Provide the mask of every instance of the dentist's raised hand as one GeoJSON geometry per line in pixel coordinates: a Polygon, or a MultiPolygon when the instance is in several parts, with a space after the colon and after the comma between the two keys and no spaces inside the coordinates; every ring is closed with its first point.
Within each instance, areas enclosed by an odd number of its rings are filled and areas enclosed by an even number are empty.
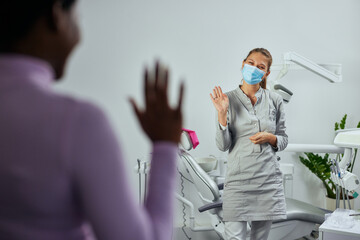
{"type": "Polygon", "coordinates": [[[229,105],[229,100],[226,94],[223,93],[221,88],[220,86],[216,86],[213,90],[213,96],[210,92],[210,96],[213,103],[217,111],[222,113],[226,113],[229,105]]]}
{"type": "Polygon", "coordinates": [[[212,101],[214,106],[216,109],[218,113],[218,120],[221,125],[226,126],[227,122],[227,112],[229,105],[229,100],[226,94],[223,93],[221,88],[220,86],[216,86],[213,90],[213,94],[210,93],[210,97],[212,101]]]}
{"type": "Polygon", "coordinates": [[[179,97],[177,106],[173,108],[169,106],[167,91],[169,70],[158,62],[157,61],[154,74],[150,74],[149,70],[145,68],[144,81],[145,109],[141,111],[133,99],[130,99],[132,106],[142,127],[145,132],[153,142],[160,141],[170,141],[177,144],[180,140],[182,124],[182,114],[181,110],[184,87],[182,82],[179,92],[179,97]]]}

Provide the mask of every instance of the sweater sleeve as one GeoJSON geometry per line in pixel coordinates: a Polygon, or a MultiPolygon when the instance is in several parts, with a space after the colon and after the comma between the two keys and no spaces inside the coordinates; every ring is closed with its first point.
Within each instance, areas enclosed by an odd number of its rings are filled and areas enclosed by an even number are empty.
{"type": "Polygon", "coordinates": [[[283,150],[287,147],[288,141],[288,136],[285,131],[286,131],[285,120],[285,116],[284,105],[283,100],[279,97],[277,100],[277,107],[276,124],[276,128],[275,135],[277,138],[277,145],[278,151],[282,151],[283,150]]]}
{"type": "Polygon", "coordinates": [[[92,105],[85,104],[77,108],[73,123],[70,141],[72,147],[69,154],[72,165],[72,176],[74,180],[74,192],[82,213],[92,226],[97,239],[116,240],[122,239],[145,240],[171,240],[172,224],[172,195],[174,187],[177,152],[177,145],[169,142],[159,142],[154,144],[153,149],[152,167],[150,174],[148,196],[144,207],[140,205],[133,195],[133,190],[127,178],[123,156],[116,138],[107,119],[102,111],[92,105]]]}

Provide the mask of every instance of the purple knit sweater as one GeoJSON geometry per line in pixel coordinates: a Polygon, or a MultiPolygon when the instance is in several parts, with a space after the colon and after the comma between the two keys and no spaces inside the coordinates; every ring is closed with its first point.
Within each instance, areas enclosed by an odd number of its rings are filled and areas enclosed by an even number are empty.
{"type": "Polygon", "coordinates": [[[72,240],[86,238],[83,225],[90,223],[97,238],[105,240],[119,239],[130,240],[171,240],[172,222],[172,193],[174,189],[177,148],[176,143],[160,142],[154,144],[151,170],[147,198],[144,206],[140,206],[134,196],[124,168],[124,160],[119,144],[109,123],[103,112],[97,107],[89,103],[56,93],[52,88],[54,76],[53,70],[47,62],[27,56],[17,55],[0,55],[0,239],[72,240]]]}

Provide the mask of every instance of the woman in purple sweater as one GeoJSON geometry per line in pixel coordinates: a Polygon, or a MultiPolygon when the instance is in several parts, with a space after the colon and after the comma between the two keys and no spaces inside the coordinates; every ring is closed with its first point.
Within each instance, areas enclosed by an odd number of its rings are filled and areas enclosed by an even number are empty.
{"type": "Polygon", "coordinates": [[[56,93],[51,84],[62,77],[68,57],[79,40],[79,31],[76,19],[76,0],[13,0],[0,2],[0,153],[0,239],[53,240],[62,239],[66,240],[85,239],[84,227],[89,222],[97,239],[152,240],[167,240],[171,239],[172,223],[172,197],[178,142],[180,138],[182,119],[181,108],[182,86],[180,90],[179,105],[175,108],[169,108],[167,94],[168,71],[157,63],[153,76],[145,69],[145,110],[139,109],[133,99],[131,101],[141,126],[153,143],[152,168],[150,174],[148,195],[144,206],[138,206],[126,176],[121,149],[105,115],[99,108],[89,103],[56,93]]]}

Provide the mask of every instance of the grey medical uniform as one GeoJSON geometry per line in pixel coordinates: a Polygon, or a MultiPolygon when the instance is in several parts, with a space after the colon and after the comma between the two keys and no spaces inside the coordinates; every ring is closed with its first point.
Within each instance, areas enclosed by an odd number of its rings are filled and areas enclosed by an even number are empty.
{"type": "Polygon", "coordinates": [[[282,174],[279,169],[279,164],[277,161],[275,152],[283,150],[287,146],[288,138],[285,132],[285,118],[282,98],[277,94],[261,88],[255,94],[257,101],[253,107],[249,98],[242,91],[239,86],[237,89],[226,93],[229,99],[229,105],[227,117],[227,127],[223,130],[217,121],[216,143],[221,152],[229,150],[227,172],[223,197],[223,220],[232,222],[241,221],[256,221],[282,219],[286,219],[286,209],[285,200],[282,182],[282,174]],[[251,142],[249,137],[259,132],[268,132],[274,134],[277,138],[277,149],[272,147],[269,143],[261,144],[255,144],[251,142]]]}

